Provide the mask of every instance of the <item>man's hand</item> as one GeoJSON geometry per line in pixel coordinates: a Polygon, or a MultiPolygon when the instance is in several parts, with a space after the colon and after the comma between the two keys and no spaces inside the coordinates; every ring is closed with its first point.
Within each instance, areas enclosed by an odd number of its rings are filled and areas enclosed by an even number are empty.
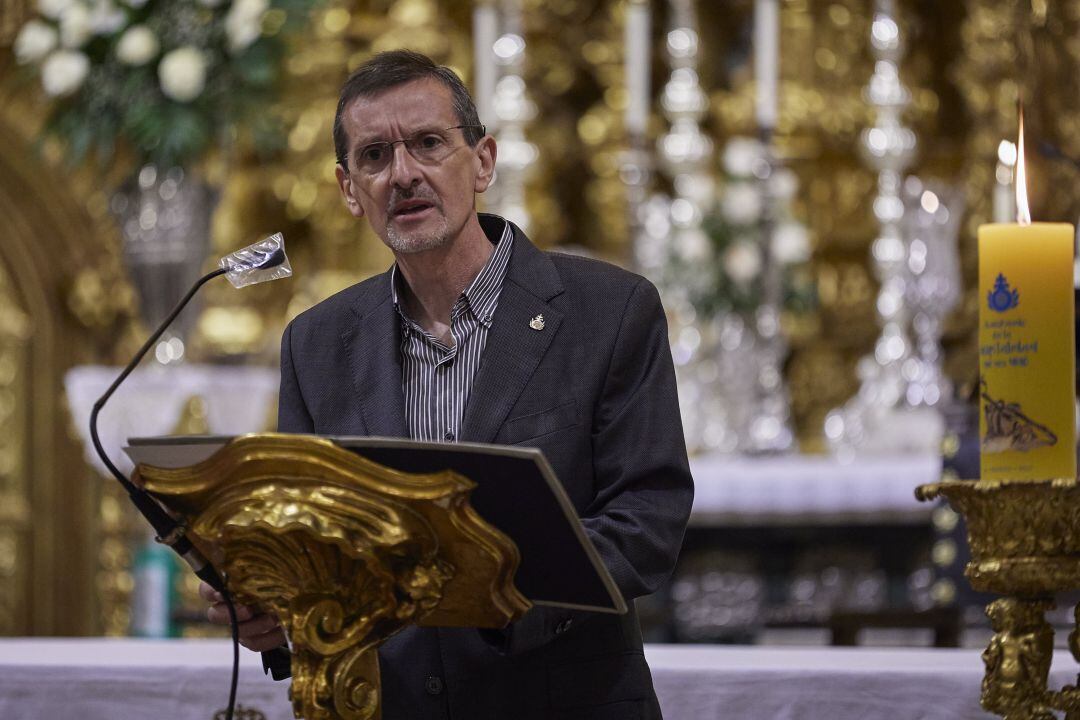
{"type": "MultiPolygon", "coordinates": [[[[277,648],[286,644],[285,636],[277,619],[270,615],[259,612],[250,606],[235,605],[240,644],[252,651],[261,652],[277,648]]],[[[221,594],[202,581],[199,590],[200,596],[211,604],[207,612],[208,619],[211,623],[226,626],[230,625],[229,612],[221,594]]]]}

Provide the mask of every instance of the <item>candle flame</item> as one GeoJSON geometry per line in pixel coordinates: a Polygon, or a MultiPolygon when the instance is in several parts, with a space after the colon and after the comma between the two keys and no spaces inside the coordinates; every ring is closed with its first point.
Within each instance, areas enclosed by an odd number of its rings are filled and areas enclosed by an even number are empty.
{"type": "Polygon", "coordinates": [[[1019,114],[1019,123],[1018,140],[1016,150],[1017,155],[1015,181],[1015,187],[1017,214],[1017,222],[1021,225],[1031,225],[1031,218],[1026,187],[1026,170],[1024,154],[1024,136],[1023,111],[1021,106],[1019,114]]]}

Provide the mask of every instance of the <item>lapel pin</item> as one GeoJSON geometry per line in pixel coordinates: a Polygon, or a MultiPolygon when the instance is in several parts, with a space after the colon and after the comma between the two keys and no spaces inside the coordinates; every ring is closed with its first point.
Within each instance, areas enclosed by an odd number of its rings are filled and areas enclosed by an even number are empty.
{"type": "Polygon", "coordinates": [[[534,330],[538,331],[543,330],[545,326],[545,322],[542,314],[540,314],[531,319],[529,323],[529,327],[534,330]]]}

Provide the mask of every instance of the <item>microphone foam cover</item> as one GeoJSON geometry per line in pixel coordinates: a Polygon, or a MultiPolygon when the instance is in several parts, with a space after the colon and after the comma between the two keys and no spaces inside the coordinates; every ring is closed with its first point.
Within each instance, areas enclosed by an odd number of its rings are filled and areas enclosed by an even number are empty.
{"type": "Polygon", "coordinates": [[[292,269],[285,251],[283,235],[279,232],[222,258],[218,266],[226,270],[226,277],[233,286],[237,288],[291,276],[292,269]]]}

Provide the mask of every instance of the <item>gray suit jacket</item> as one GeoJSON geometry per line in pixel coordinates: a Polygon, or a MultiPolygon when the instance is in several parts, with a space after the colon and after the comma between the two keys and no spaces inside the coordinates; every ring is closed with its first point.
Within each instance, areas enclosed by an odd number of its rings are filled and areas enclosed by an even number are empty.
{"type": "MultiPolygon", "coordinates": [[[[641,277],[599,261],[541,252],[515,227],[514,249],[460,432],[461,441],[538,446],[550,462],[617,585],[628,601],[656,590],[669,575],[681,544],[693,497],[663,311],[655,287],[641,277]],[[529,327],[529,321],[542,313],[546,325],[540,332],[529,327]]],[[[538,607],[503,631],[408,628],[380,648],[384,720],[576,718],[629,720],[660,717],[634,611],[621,616],[538,607]]],[[[282,339],[279,430],[283,432],[406,437],[398,317],[392,303],[388,272],[348,288],[294,319],[282,339]]],[[[480,215],[487,236],[498,238],[502,219],[480,215]]]]}

